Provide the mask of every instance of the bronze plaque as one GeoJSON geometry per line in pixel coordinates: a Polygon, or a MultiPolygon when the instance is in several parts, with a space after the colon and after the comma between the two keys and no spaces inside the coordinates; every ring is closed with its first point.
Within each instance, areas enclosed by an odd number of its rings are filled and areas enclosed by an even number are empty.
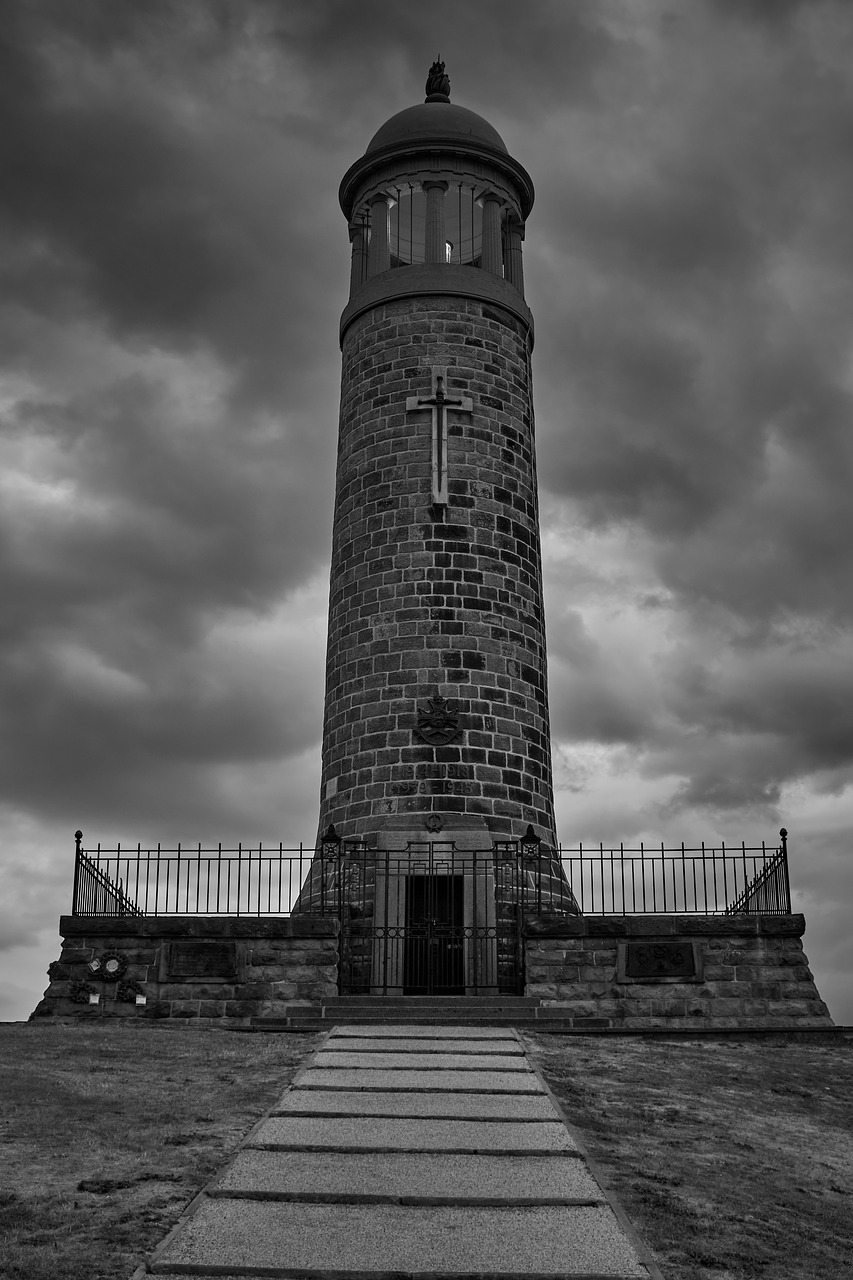
{"type": "Polygon", "coordinates": [[[229,978],[236,976],[236,949],[233,941],[204,941],[202,942],[175,942],[171,944],[169,953],[168,978],[192,979],[229,978]]]}
{"type": "Polygon", "coordinates": [[[693,978],[696,974],[696,968],[694,951],[691,943],[672,942],[640,943],[628,942],[626,946],[626,974],[627,978],[650,980],[665,978],[693,978]]]}

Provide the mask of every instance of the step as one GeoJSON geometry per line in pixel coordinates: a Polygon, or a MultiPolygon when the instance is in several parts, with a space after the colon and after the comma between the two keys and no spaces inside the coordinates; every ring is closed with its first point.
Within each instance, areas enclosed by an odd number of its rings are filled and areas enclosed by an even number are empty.
{"type": "Polygon", "coordinates": [[[243,1148],[206,1194],[222,1198],[232,1192],[256,1199],[299,1199],[320,1202],[511,1205],[518,1204],[605,1203],[602,1193],[582,1159],[528,1154],[469,1155],[441,1152],[349,1152],[337,1150],[286,1151],[243,1148]]]}
{"type": "Polygon", "coordinates": [[[332,996],[322,1002],[326,1005],[344,1005],[349,1006],[363,1003],[382,1005],[404,1002],[426,1006],[457,1007],[478,1007],[486,1004],[507,1003],[516,1006],[537,1006],[540,1002],[539,997],[518,995],[510,993],[500,993],[485,995],[433,995],[387,994],[389,995],[367,994],[332,996]]]}
{"type": "MultiPolygon", "coordinates": [[[[510,1028],[521,1027],[553,1030],[558,1027],[575,1025],[569,1020],[554,1019],[544,1020],[515,1016],[492,1017],[476,1019],[461,1018],[414,1016],[406,1014],[377,1016],[372,1018],[336,1018],[332,1016],[323,1018],[301,1017],[284,1018],[259,1016],[251,1019],[251,1029],[262,1031],[311,1030],[323,1031],[342,1024],[364,1027],[374,1026],[403,1025],[416,1027],[455,1026],[472,1030],[478,1028],[497,1027],[510,1028]]],[[[595,1020],[596,1025],[606,1025],[604,1020],[595,1020]]]]}
{"type": "Polygon", "coordinates": [[[283,1004],[282,1011],[283,1016],[327,1016],[353,1018],[392,1014],[396,1016],[404,1012],[422,1016],[446,1015],[455,1017],[462,1016],[472,1017],[498,1015],[528,1016],[541,1008],[539,1002],[514,1003],[507,1001],[459,1005],[450,1005],[439,1002],[415,1003],[405,999],[399,998],[380,1003],[350,1003],[331,1001],[316,1002],[309,1005],[283,1004]]]}
{"type": "Polygon", "coordinates": [[[166,1243],[149,1268],[155,1276],[182,1273],[280,1276],[295,1275],[495,1275],[649,1277],[647,1272],[609,1205],[568,1207],[556,1206],[483,1207],[300,1203],[202,1197],[196,1211],[166,1243]]]}

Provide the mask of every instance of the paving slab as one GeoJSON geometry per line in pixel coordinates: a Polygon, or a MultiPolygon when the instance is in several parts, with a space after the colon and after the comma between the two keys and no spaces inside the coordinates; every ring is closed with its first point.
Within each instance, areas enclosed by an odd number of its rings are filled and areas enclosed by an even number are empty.
{"type": "Polygon", "coordinates": [[[187,1263],[199,1270],[250,1267],[272,1275],[303,1270],[354,1272],[442,1272],[604,1276],[649,1277],[609,1207],[470,1208],[268,1202],[248,1200],[206,1199],[167,1245],[151,1268],[156,1275],[187,1263]]]}
{"type": "MultiPolygon", "coordinates": [[[[447,1026],[397,1023],[388,1025],[374,1025],[335,1023],[333,1035],[348,1035],[375,1039],[416,1038],[426,1038],[431,1039],[448,1038],[452,1039],[464,1035],[466,1039],[493,1040],[505,1040],[510,1038],[506,1028],[451,1025],[447,1026]]],[[[513,1035],[512,1042],[519,1043],[513,1035]]]]}
{"type": "Polygon", "coordinates": [[[554,1119],[554,1110],[547,1096],[514,1094],[496,1095],[485,1093],[457,1094],[448,1093],[438,1094],[407,1092],[386,1093],[375,1091],[343,1091],[302,1090],[297,1086],[288,1090],[275,1107],[275,1114],[302,1113],[344,1115],[394,1116],[485,1119],[516,1121],[554,1119]]]}
{"type": "Polygon", "coordinates": [[[491,1062],[493,1057],[504,1056],[524,1057],[524,1049],[515,1039],[487,1042],[463,1038],[454,1039],[446,1038],[435,1039],[410,1037],[378,1038],[339,1036],[333,1032],[323,1048],[322,1053],[333,1051],[384,1053],[393,1054],[411,1052],[422,1054],[445,1053],[488,1056],[491,1062]]]}
{"type": "Polygon", "coordinates": [[[521,1072],[443,1070],[333,1069],[311,1067],[305,1070],[299,1079],[300,1088],[402,1090],[500,1092],[540,1092],[541,1086],[533,1071],[521,1072]]]}
{"type": "Polygon", "coordinates": [[[255,1130],[248,1145],[252,1147],[279,1146],[337,1150],[456,1151],[512,1152],[539,1151],[546,1153],[576,1150],[575,1146],[565,1126],[557,1119],[538,1121],[437,1120],[428,1118],[358,1117],[270,1116],[255,1130]]]}
{"type": "Polygon", "coordinates": [[[604,1203],[603,1193],[581,1160],[572,1156],[516,1156],[385,1153],[365,1154],[334,1152],[269,1151],[243,1149],[212,1188],[215,1193],[236,1192],[258,1195],[300,1195],[308,1198],[339,1197],[343,1198],[414,1199],[431,1203],[556,1203],[574,1200],[604,1203]]]}
{"type": "Polygon", "coordinates": [[[320,1051],[315,1058],[316,1068],[348,1068],[437,1070],[452,1069],[468,1071],[477,1070],[497,1071],[530,1072],[530,1068],[524,1056],[442,1053],[388,1052],[385,1048],[364,1052],[333,1049],[329,1047],[320,1051]]]}

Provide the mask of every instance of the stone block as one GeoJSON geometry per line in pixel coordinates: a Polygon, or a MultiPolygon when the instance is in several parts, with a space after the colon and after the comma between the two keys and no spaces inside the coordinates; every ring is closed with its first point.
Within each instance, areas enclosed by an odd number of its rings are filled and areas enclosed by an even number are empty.
{"type": "Polygon", "coordinates": [[[580,966],[580,980],[584,982],[614,982],[616,975],[616,964],[608,965],[584,965],[580,966]]]}
{"type": "Polygon", "coordinates": [[[199,1016],[199,1009],[200,1001],[196,1000],[188,1000],[184,1001],[170,1001],[170,1016],[173,1018],[195,1018],[199,1016]]]}
{"type": "Polygon", "coordinates": [[[111,999],[104,1004],[104,1016],[111,1018],[135,1018],[138,1012],[137,1005],[122,1001],[111,999]]]}
{"type": "Polygon", "coordinates": [[[677,917],[679,923],[678,932],[688,936],[747,937],[758,932],[757,916],[735,916],[729,917],[696,915],[692,916],[677,917]]]}
{"type": "Polygon", "coordinates": [[[550,977],[555,981],[562,983],[575,983],[581,980],[581,969],[577,964],[570,966],[562,966],[550,970],[550,977]]]}
{"type": "Polygon", "coordinates": [[[50,1002],[53,1007],[52,1011],[54,1016],[94,1019],[100,1019],[103,1015],[103,1005],[85,1005],[79,1004],[66,997],[62,997],[50,1002]]]}
{"type": "Polygon", "coordinates": [[[159,991],[162,998],[172,1001],[197,1001],[201,999],[217,999],[234,998],[236,989],[233,983],[226,983],[220,984],[213,982],[185,984],[178,982],[165,981],[158,984],[159,991]]]}
{"type": "Polygon", "coordinates": [[[64,915],[60,917],[59,932],[64,939],[81,939],[81,946],[95,945],[101,946],[100,940],[106,936],[125,938],[140,936],[144,933],[144,917],[100,917],[64,915]]]}
{"type": "Polygon", "coordinates": [[[670,915],[657,915],[625,917],[625,936],[634,939],[650,939],[672,940],[673,936],[682,932],[681,925],[681,918],[670,915]]]}
{"type": "Polygon", "coordinates": [[[651,1018],[668,1020],[674,1017],[686,1017],[687,1001],[679,995],[672,996],[649,1001],[649,1012],[651,1018]]]}
{"type": "Polygon", "coordinates": [[[203,1018],[220,1018],[224,1015],[226,1004],[226,1000],[201,1000],[199,1003],[199,1016],[203,1018]]]}
{"type": "Polygon", "coordinates": [[[224,1012],[224,1016],[231,1018],[249,1018],[253,1016],[257,1016],[260,1012],[261,1002],[256,1000],[234,1000],[225,1002],[224,1012]]]}
{"type": "MultiPolygon", "coordinates": [[[[559,984],[549,984],[551,989],[555,993],[553,997],[548,997],[564,1002],[589,999],[592,995],[596,993],[596,989],[591,984],[583,983],[561,983],[559,984]]],[[[526,994],[539,994],[544,984],[537,985],[535,992],[528,983],[526,994]]],[[[607,989],[602,988],[602,993],[607,989]]]]}
{"type": "Polygon", "coordinates": [[[297,984],[297,992],[300,997],[312,1000],[332,998],[338,996],[338,985],[336,981],[321,982],[317,981],[308,983],[297,984]]]}
{"type": "Polygon", "coordinates": [[[233,998],[239,1000],[258,1000],[272,995],[272,987],[270,983],[264,982],[245,982],[236,984],[234,989],[233,998]]]}
{"type": "Polygon", "coordinates": [[[807,1016],[814,1013],[813,1001],[792,998],[786,999],[768,1001],[767,1008],[769,1016],[807,1016]]]}
{"type": "Polygon", "coordinates": [[[762,915],[755,918],[759,921],[758,929],[763,935],[770,936],[775,935],[779,936],[800,937],[805,933],[805,918],[803,914],[796,914],[776,916],[762,915]]]}
{"type": "Polygon", "coordinates": [[[743,1001],[739,999],[726,997],[717,995],[712,997],[709,1001],[709,1007],[710,1011],[715,1017],[724,1016],[740,1017],[743,1013],[743,1001]]]}
{"type": "Polygon", "coordinates": [[[273,981],[270,985],[273,999],[284,1000],[295,997],[298,990],[298,986],[295,982],[281,981],[273,981]]]}
{"type": "Polygon", "coordinates": [[[78,946],[71,947],[63,947],[60,956],[60,963],[67,965],[72,965],[87,964],[94,957],[94,947],[78,946]]]}
{"type": "Polygon", "coordinates": [[[541,982],[533,983],[527,982],[525,986],[525,995],[542,999],[551,999],[562,998],[562,991],[555,983],[541,982]]]}
{"type": "Polygon", "coordinates": [[[148,1004],[140,1009],[140,1016],[145,1019],[152,1020],[158,1020],[169,1018],[171,1014],[171,1006],[169,1001],[159,999],[148,1004]]]}

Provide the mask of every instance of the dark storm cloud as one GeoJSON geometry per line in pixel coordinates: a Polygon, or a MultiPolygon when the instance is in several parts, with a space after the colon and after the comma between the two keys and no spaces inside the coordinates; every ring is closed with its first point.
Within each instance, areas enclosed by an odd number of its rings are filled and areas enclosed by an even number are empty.
{"type": "MultiPolygon", "coordinates": [[[[552,326],[538,357],[566,369],[562,403],[550,397],[540,427],[546,484],[572,498],[587,521],[602,525],[628,520],[661,541],[659,567],[666,585],[689,596],[705,594],[739,611],[765,617],[789,610],[849,611],[852,515],[846,496],[851,476],[849,352],[853,343],[853,286],[839,265],[850,257],[853,172],[849,164],[850,116],[839,104],[853,105],[849,60],[828,57],[836,29],[801,31],[763,46],[745,20],[738,45],[714,32],[700,59],[687,40],[681,46],[684,62],[661,70],[682,112],[661,117],[652,103],[627,116],[615,144],[626,164],[600,167],[584,159],[583,120],[572,131],[561,184],[549,183],[550,208],[565,208],[565,220],[548,228],[548,242],[562,245],[561,272],[549,271],[552,281],[575,278],[575,286],[550,299],[563,318],[552,326]],[[628,149],[633,140],[646,152],[644,164],[628,149]],[[573,142],[581,160],[571,165],[573,142]]],[[[802,12],[816,18],[839,10],[815,5],[802,12]]],[[[851,46],[851,23],[838,32],[851,46]]]]}
{"type": "Polygon", "coordinates": [[[122,340],[152,342],[180,351],[206,344],[238,374],[234,403],[272,403],[278,408],[316,403],[318,356],[310,336],[325,291],[342,290],[338,260],[306,253],[319,219],[326,222],[345,265],[332,197],[334,165],[323,167],[327,191],[317,179],[321,164],[312,149],[311,112],[281,93],[264,114],[251,96],[251,69],[240,72],[238,56],[257,57],[245,17],[242,29],[215,10],[118,4],[18,6],[0,77],[0,114],[5,124],[0,152],[7,177],[0,206],[8,249],[7,298],[25,308],[56,315],[57,295],[68,312],[88,313],[122,340]],[[288,353],[288,378],[282,377],[282,350],[288,353]]]}
{"type": "Polygon", "coordinates": [[[226,420],[181,421],[151,383],[137,377],[62,406],[20,405],[17,426],[30,443],[39,438],[57,447],[59,480],[73,489],[73,498],[32,506],[14,496],[0,516],[4,600],[0,692],[6,715],[0,774],[2,795],[57,813],[110,776],[108,809],[150,788],[149,774],[203,768],[206,762],[258,760],[302,750],[317,738],[317,706],[309,723],[302,713],[302,688],[294,699],[282,679],[269,688],[263,674],[276,675],[267,655],[255,678],[236,660],[205,651],[212,633],[232,616],[249,616],[260,632],[273,601],[315,569],[310,532],[322,537],[330,514],[306,499],[301,450],[280,432],[249,431],[235,451],[226,420]]]}
{"type": "Polygon", "coordinates": [[[213,767],[293,757],[317,739],[320,670],[312,682],[283,679],[271,652],[258,654],[255,674],[216,648],[223,617],[264,620],[280,600],[319,569],[328,553],[331,493],[315,494],[312,479],[333,469],[336,388],[324,374],[335,331],[328,323],[328,353],[313,334],[326,295],[345,283],[346,243],[332,199],[337,169],[313,153],[312,115],[284,93],[266,112],[253,95],[252,61],[260,55],[247,15],[237,23],[227,7],[184,10],[172,5],[34,5],[9,11],[0,102],[5,183],[0,205],[4,244],[2,330],[7,372],[26,389],[2,417],[12,496],[0,513],[0,549],[4,582],[0,692],[6,712],[1,795],[25,809],[60,815],[95,805],[104,818],[157,809],[163,822],[178,814],[222,812],[213,767]],[[338,257],[307,250],[319,219],[334,228],[338,257]],[[84,359],[79,390],[61,347],[78,333],[84,359]],[[61,363],[56,394],[37,387],[53,357],[61,363]],[[29,485],[34,454],[51,498],[29,485]]]}
{"type": "Polygon", "coordinates": [[[548,626],[549,690],[552,709],[551,726],[553,734],[560,740],[591,741],[604,744],[616,743],[638,745],[649,738],[652,728],[650,720],[654,713],[647,686],[636,678],[637,672],[623,666],[619,670],[612,656],[591,634],[578,610],[566,609],[548,626]]]}

